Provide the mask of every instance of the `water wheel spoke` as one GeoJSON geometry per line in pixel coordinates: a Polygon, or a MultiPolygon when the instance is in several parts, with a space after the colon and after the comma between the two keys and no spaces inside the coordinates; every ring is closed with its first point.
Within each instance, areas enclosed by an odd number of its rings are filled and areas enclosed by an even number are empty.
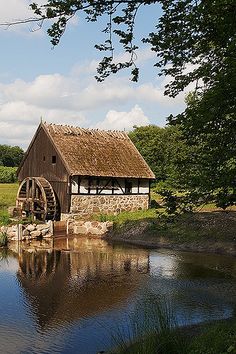
{"type": "Polygon", "coordinates": [[[30,214],[36,217],[44,220],[47,219],[55,219],[57,210],[57,204],[55,194],[51,185],[45,178],[41,177],[28,177],[24,179],[19,188],[17,196],[17,207],[20,207],[27,215],[30,214]]]}

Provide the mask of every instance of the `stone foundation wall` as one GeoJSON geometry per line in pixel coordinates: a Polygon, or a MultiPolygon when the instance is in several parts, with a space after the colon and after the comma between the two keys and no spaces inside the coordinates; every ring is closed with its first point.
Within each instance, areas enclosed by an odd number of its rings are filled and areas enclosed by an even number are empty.
{"type": "Polygon", "coordinates": [[[0,227],[0,232],[5,233],[7,234],[9,242],[10,241],[15,241],[30,240],[40,238],[45,238],[52,237],[53,233],[53,229],[52,222],[49,222],[45,224],[31,224],[25,225],[19,224],[8,226],[4,226],[0,227]]]}
{"type": "Polygon", "coordinates": [[[70,212],[73,214],[77,214],[82,217],[88,217],[93,214],[117,214],[124,211],[131,211],[144,210],[148,209],[149,203],[149,195],[85,195],[72,195],[71,200],[71,208],[70,212]]]}
{"type": "Polygon", "coordinates": [[[69,231],[75,234],[87,235],[96,236],[102,236],[106,234],[107,232],[113,228],[113,222],[108,222],[88,221],[74,221],[76,220],[72,221],[69,227],[69,231]]]}

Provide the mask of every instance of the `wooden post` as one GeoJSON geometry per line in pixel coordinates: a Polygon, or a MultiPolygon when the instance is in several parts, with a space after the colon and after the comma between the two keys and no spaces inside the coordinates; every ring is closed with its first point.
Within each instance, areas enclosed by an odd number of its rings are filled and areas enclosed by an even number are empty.
{"type": "Polygon", "coordinates": [[[22,240],[22,224],[18,224],[17,227],[17,236],[18,242],[22,240]]]}
{"type": "Polygon", "coordinates": [[[69,221],[67,218],[66,225],[66,235],[70,234],[69,233],[69,221]]]}
{"type": "Polygon", "coordinates": [[[29,197],[29,179],[27,179],[26,184],[26,199],[30,198],[29,197]]]}
{"type": "Polygon", "coordinates": [[[54,227],[53,222],[54,221],[50,220],[48,221],[49,227],[49,231],[53,237],[54,232],[54,228],[53,225],[54,227]]]}

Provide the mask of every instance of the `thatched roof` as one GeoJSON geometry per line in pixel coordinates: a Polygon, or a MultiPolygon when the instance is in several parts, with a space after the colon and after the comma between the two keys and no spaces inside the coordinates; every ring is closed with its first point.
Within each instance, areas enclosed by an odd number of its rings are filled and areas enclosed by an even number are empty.
{"type": "Polygon", "coordinates": [[[41,124],[57,148],[71,175],[93,176],[114,177],[145,178],[151,179],[155,178],[153,173],[126,133],[117,131],[106,131],[90,129],[84,129],[76,127],[51,124],[41,124]]]}

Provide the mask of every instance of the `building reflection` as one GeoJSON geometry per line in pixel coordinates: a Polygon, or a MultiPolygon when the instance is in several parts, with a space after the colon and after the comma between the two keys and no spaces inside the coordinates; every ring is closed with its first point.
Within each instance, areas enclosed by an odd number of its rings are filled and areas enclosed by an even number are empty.
{"type": "Polygon", "coordinates": [[[56,239],[53,246],[49,241],[45,245],[34,243],[22,246],[18,254],[19,266],[17,277],[27,300],[25,304],[31,308],[32,313],[36,316],[36,320],[41,329],[59,325],[100,314],[105,311],[118,308],[127,303],[132,294],[142,285],[146,278],[144,274],[149,273],[149,253],[145,250],[110,246],[104,241],[97,239],[72,239],[56,239]]]}

